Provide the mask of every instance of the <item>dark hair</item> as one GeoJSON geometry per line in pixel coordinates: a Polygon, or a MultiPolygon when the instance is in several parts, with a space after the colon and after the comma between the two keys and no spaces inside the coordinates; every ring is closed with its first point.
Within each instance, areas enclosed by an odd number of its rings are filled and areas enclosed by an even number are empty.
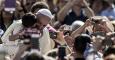
{"type": "Polygon", "coordinates": [[[33,26],[36,22],[36,18],[34,14],[30,13],[25,14],[22,18],[22,25],[25,27],[29,27],[33,26]]]}
{"type": "Polygon", "coordinates": [[[75,40],[74,45],[75,51],[76,51],[83,54],[86,48],[88,42],[90,45],[91,40],[90,36],[86,34],[82,34],[82,35],[76,37],[75,40]]]}
{"type": "Polygon", "coordinates": [[[32,54],[26,57],[28,58],[25,60],[43,60],[45,59],[41,56],[36,54],[32,54]]]}
{"type": "Polygon", "coordinates": [[[47,4],[44,2],[35,2],[37,3],[33,4],[30,11],[33,13],[35,12],[35,10],[44,8],[47,9],[49,8],[47,4]]]}
{"type": "Polygon", "coordinates": [[[109,56],[107,55],[114,54],[115,56],[115,47],[113,46],[114,47],[109,47],[105,52],[103,56],[104,57],[109,56]]]}
{"type": "Polygon", "coordinates": [[[45,59],[40,53],[36,52],[29,52],[20,59],[22,60],[45,60],[45,59]]]}
{"type": "MultiPolygon", "coordinates": [[[[3,16],[3,11],[5,11],[3,8],[0,12],[0,28],[5,31],[8,29],[5,27],[3,16]]],[[[11,21],[10,25],[11,23],[12,25],[14,18],[15,20],[14,13],[12,13],[11,21]]],[[[10,13],[9,11],[8,13],[10,13]]]]}

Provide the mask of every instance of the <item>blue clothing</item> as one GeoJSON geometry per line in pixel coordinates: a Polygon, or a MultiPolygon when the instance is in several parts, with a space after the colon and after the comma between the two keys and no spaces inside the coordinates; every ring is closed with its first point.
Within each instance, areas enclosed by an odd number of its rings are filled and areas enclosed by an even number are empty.
{"type": "Polygon", "coordinates": [[[103,57],[102,53],[101,53],[97,51],[95,51],[94,46],[91,44],[87,44],[86,49],[84,53],[84,56],[86,60],[90,60],[88,59],[93,60],[103,60],[102,55],[103,57]]]}
{"type": "Polygon", "coordinates": [[[115,7],[114,4],[112,8],[107,8],[106,10],[102,11],[101,16],[111,17],[111,18],[115,20],[115,7]]]}

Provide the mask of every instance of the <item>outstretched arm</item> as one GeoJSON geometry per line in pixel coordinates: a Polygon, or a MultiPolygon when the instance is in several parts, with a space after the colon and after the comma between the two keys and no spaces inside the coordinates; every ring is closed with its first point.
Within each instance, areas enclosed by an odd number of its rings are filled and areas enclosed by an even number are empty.
{"type": "Polygon", "coordinates": [[[76,1],[77,0],[69,0],[67,4],[59,11],[57,15],[57,19],[61,22],[63,22],[65,17],[67,13],[72,7],[76,1]]]}
{"type": "Polygon", "coordinates": [[[75,38],[77,36],[83,32],[84,31],[86,27],[91,25],[91,21],[89,19],[87,20],[86,21],[84,25],[80,27],[76,30],[72,32],[71,37],[75,38]]]}

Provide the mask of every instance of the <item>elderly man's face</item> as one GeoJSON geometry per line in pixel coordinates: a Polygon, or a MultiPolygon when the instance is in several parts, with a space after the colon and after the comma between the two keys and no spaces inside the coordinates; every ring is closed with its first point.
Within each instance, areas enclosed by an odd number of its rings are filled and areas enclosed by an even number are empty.
{"type": "Polygon", "coordinates": [[[40,21],[41,24],[45,26],[49,23],[51,19],[49,17],[42,15],[37,16],[39,17],[38,20],[38,24],[40,21]]]}

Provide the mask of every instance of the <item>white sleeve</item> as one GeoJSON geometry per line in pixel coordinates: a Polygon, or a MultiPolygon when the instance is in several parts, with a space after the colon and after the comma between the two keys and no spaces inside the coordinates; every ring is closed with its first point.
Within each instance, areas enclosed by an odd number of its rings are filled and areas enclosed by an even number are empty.
{"type": "Polygon", "coordinates": [[[20,21],[14,21],[9,27],[1,38],[3,43],[5,43],[9,42],[9,37],[13,31],[14,34],[15,33],[19,31],[22,27],[22,25],[20,21]]]}
{"type": "Polygon", "coordinates": [[[9,35],[11,35],[11,33],[14,29],[15,25],[15,22],[13,22],[9,27],[1,38],[2,42],[5,43],[9,41],[9,35]]]}
{"type": "Polygon", "coordinates": [[[44,54],[52,49],[51,47],[51,43],[50,39],[49,32],[46,27],[45,29],[44,27],[43,31],[43,35],[40,39],[39,41],[40,45],[40,50],[42,54],[44,54]]]}
{"type": "Polygon", "coordinates": [[[1,39],[2,39],[4,47],[7,49],[8,54],[12,56],[13,57],[16,53],[18,49],[18,45],[16,44],[19,42],[15,41],[9,41],[9,37],[13,31],[13,34],[19,31],[22,27],[21,23],[18,22],[17,24],[17,21],[16,21],[12,23],[6,31],[4,35],[3,35],[1,39]]]}

